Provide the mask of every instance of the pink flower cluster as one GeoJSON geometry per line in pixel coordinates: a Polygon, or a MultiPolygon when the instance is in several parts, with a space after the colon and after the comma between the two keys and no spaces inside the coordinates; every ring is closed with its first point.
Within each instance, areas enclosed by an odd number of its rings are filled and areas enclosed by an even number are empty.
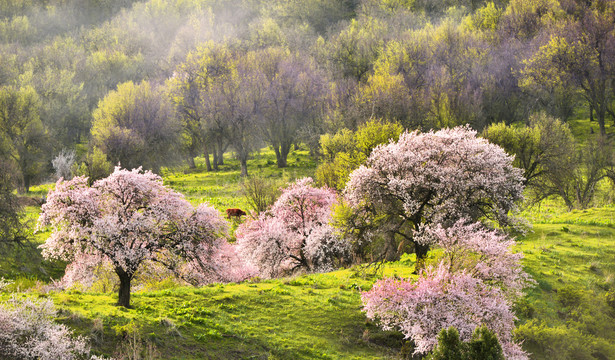
{"type": "Polygon", "coordinates": [[[388,279],[378,281],[371,290],[362,294],[364,309],[368,318],[378,319],[384,329],[398,329],[408,338],[412,339],[416,345],[415,353],[425,353],[432,350],[436,344],[439,332],[452,326],[458,330],[462,340],[468,341],[476,327],[485,325],[497,335],[507,358],[512,359],[527,359],[527,355],[522,350],[512,339],[515,317],[510,309],[510,305],[499,288],[491,286],[465,272],[451,273],[443,264],[436,268],[427,268],[416,281],[388,279]]]}
{"type": "Polygon", "coordinates": [[[257,268],[262,277],[275,277],[301,269],[308,271],[326,271],[332,269],[336,261],[339,262],[348,253],[348,244],[336,234],[330,224],[332,206],[338,202],[335,192],[331,189],[314,187],[312,178],[304,178],[297,181],[286,188],[270,210],[262,214],[258,219],[246,222],[239,227],[237,231],[238,246],[242,256],[257,268]]]}
{"type": "Polygon", "coordinates": [[[90,282],[92,278],[87,276],[100,262],[107,262],[119,276],[125,275],[131,280],[142,263],[153,261],[171,268],[177,273],[191,274],[193,280],[198,283],[214,281],[230,281],[241,280],[251,272],[242,268],[233,247],[224,239],[228,231],[228,224],[214,207],[202,204],[195,209],[182,195],[164,186],[160,177],[151,172],[138,169],[128,170],[117,168],[108,178],[97,181],[89,188],[86,177],[76,177],[69,181],[60,180],[49,194],[39,219],[39,227],[49,226],[53,229],[51,235],[41,247],[46,258],[56,258],[73,262],[68,266],[65,284],[74,281],[90,282]]]}
{"type": "Polygon", "coordinates": [[[509,217],[509,211],[516,209],[516,202],[522,198],[523,185],[522,170],[512,167],[512,159],[502,148],[476,136],[476,132],[467,126],[424,133],[418,131],[402,133],[398,142],[379,146],[373,150],[366,163],[352,173],[345,189],[345,198],[355,205],[364,204],[374,208],[380,213],[412,222],[451,225],[461,218],[477,219],[483,217],[499,222],[502,226],[515,224],[516,219],[509,217]]]}

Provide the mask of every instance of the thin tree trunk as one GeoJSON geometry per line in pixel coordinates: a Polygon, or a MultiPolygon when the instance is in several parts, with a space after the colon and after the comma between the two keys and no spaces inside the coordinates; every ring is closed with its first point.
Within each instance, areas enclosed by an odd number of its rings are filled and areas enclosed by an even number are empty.
{"type": "Polygon", "coordinates": [[[220,136],[217,140],[218,144],[218,153],[219,151],[218,158],[218,165],[224,165],[223,152],[222,139],[220,136]]]}
{"type": "Polygon", "coordinates": [[[606,135],[605,122],[605,112],[604,105],[601,105],[597,112],[598,117],[598,121],[600,129],[600,133],[603,137],[604,136],[606,135]]]}
{"type": "Polygon", "coordinates": [[[241,170],[241,177],[247,177],[248,175],[247,162],[247,158],[242,157],[240,160],[241,170]]]}
{"type": "Polygon", "coordinates": [[[204,146],[204,154],[206,165],[206,171],[212,171],[211,163],[210,161],[208,147],[206,143],[204,146]]]}
{"type": "Polygon", "coordinates": [[[30,176],[26,175],[22,178],[24,178],[24,187],[25,193],[29,193],[30,183],[30,176]]]}
{"type": "Polygon", "coordinates": [[[187,158],[190,170],[191,169],[195,169],[196,167],[196,166],[193,155],[191,154],[189,154],[187,158]]]}
{"type": "Polygon", "coordinates": [[[592,104],[590,102],[589,106],[590,120],[590,122],[594,122],[595,121],[594,116],[594,109],[592,104]]]}
{"type": "Polygon", "coordinates": [[[130,297],[131,283],[132,277],[127,274],[124,270],[120,268],[116,268],[116,272],[118,275],[120,280],[120,284],[118,297],[118,301],[117,305],[122,306],[126,308],[130,308],[130,297]]]}
{"type": "Polygon", "coordinates": [[[219,169],[218,164],[218,150],[215,143],[213,145],[213,168],[216,172],[219,169]]]}

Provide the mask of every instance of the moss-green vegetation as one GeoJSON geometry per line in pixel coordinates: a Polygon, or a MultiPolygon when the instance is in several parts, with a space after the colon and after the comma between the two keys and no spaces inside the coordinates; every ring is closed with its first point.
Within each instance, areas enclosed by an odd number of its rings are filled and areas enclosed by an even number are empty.
{"type": "MultiPolygon", "coordinates": [[[[51,298],[61,310],[60,320],[93,340],[93,348],[100,353],[118,355],[118,349],[128,346],[136,331],[142,349],[153,348],[161,359],[201,359],[205,358],[226,359],[248,358],[257,359],[372,359],[395,356],[404,342],[400,334],[380,331],[375,325],[366,321],[360,310],[360,292],[370,287],[374,277],[363,278],[358,271],[343,270],[328,274],[307,275],[295,278],[223,285],[212,285],[202,288],[180,287],[165,290],[134,293],[132,310],[114,306],[116,300],[112,294],[69,292],[57,292],[36,295],[51,298]]],[[[400,263],[386,267],[386,275],[408,276],[412,266],[400,263]]]]}
{"type": "MultiPolygon", "coordinates": [[[[116,298],[113,293],[52,292],[33,296],[50,297],[61,310],[60,320],[93,339],[93,348],[98,352],[109,355],[118,354],[132,345],[153,353],[161,358],[182,359],[189,358],[320,359],[355,358],[397,358],[401,352],[410,349],[399,333],[381,331],[361,313],[360,292],[369,289],[374,281],[381,276],[409,277],[413,267],[413,255],[399,262],[386,265],[376,276],[364,274],[359,268],[282,279],[223,285],[211,285],[203,288],[175,287],[162,290],[136,292],[133,297],[134,308],[127,310],[115,306],[116,298]]],[[[567,224],[536,224],[531,234],[519,240],[518,249],[524,252],[526,269],[539,284],[514,305],[519,318],[517,335],[534,359],[607,359],[615,357],[615,320],[615,296],[615,229],[610,227],[567,224]]]]}
{"type": "MultiPolygon", "coordinates": [[[[527,296],[516,303],[516,314],[520,318],[517,334],[518,338],[524,340],[524,348],[534,354],[532,359],[610,359],[615,358],[615,311],[613,293],[615,289],[615,230],[611,227],[562,224],[536,224],[534,228],[534,232],[519,241],[518,249],[525,253],[524,265],[526,269],[539,284],[528,292],[527,296]]],[[[593,215],[600,214],[607,210],[596,209],[593,215]]]]}

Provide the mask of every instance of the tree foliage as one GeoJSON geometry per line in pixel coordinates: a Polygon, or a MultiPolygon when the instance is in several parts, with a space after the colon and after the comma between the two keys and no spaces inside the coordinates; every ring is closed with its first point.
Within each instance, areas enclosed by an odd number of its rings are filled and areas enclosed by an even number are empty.
{"type": "Polygon", "coordinates": [[[569,209],[588,207],[593,200],[597,185],[607,174],[606,170],[611,162],[610,155],[610,145],[607,139],[600,136],[589,138],[586,144],[581,144],[575,140],[567,124],[543,113],[531,115],[528,127],[507,126],[502,123],[492,125],[484,131],[483,136],[502,147],[509,153],[515,155],[514,165],[524,170],[525,183],[529,190],[530,199],[532,203],[538,203],[548,197],[555,196],[563,200],[569,209]]]}
{"type": "Polygon", "coordinates": [[[74,336],[69,328],[65,325],[54,323],[56,311],[51,300],[43,300],[21,299],[15,297],[0,303],[0,357],[7,360],[15,360],[22,359],[26,360],[35,359],[45,360],[64,359],[68,360],[89,358],[89,348],[84,338],[80,336],[74,336]]]}
{"type": "Polygon", "coordinates": [[[316,176],[319,182],[337,190],[342,190],[345,186],[351,172],[365,162],[371,151],[379,145],[388,143],[390,141],[396,141],[403,131],[401,125],[380,120],[371,120],[359,126],[355,133],[347,129],[342,129],[333,135],[329,134],[321,135],[320,142],[321,151],[324,161],[316,171],[316,176]]]}
{"type": "Polygon", "coordinates": [[[260,125],[263,138],[274,150],[279,168],[287,167],[287,158],[292,146],[296,143],[300,129],[307,127],[318,127],[316,123],[323,110],[323,106],[327,93],[327,78],[312,59],[295,54],[289,54],[283,49],[270,48],[254,54],[254,60],[258,59],[265,84],[263,103],[263,115],[260,125]]]}
{"type": "Polygon", "coordinates": [[[0,158],[0,248],[5,248],[13,244],[18,244],[24,242],[27,238],[26,225],[23,212],[17,197],[14,193],[15,185],[15,180],[14,176],[15,170],[11,163],[0,158]]]}
{"type": "Polygon", "coordinates": [[[9,87],[0,87],[0,151],[4,152],[3,156],[10,158],[20,171],[20,188],[28,192],[33,181],[42,175],[46,158],[45,152],[47,133],[39,117],[40,100],[34,89],[30,87],[21,88],[9,87]]]}
{"type": "Polygon", "coordinates": [[[501,347],[495,334],[486,327],[482,326],[476,328],[470,341],[465,343],[460,341],[459,334],[455,328],[443,329],[438,336],[438,345],[428,357],[429,360],[471,360],[475,359],[496,360],[504,360],[505,358],[501,347]]]}
{"type": "Polygon", "coordinates": [[[145,82],[136,85],[130,81],[119,85],[116,91],[110,92],[99,104],[93,114],[94,120],[92,127],[92,134],[94,145],[99,147],[107,156],[112,163],[119,164],[128,168],[135,168],[141,166],[147,169],[159,172],[161,166],[170,164],[174,159],[179,139],[179,130],[167,97],[158,89],[145,82]]]}
{"type": "Polygon", "coordinates": [[[581,8],[578,21],[570,24],[563,31],[551,34],[549,41],[541,46],[539,50],[530,58],[524,61],[525,67],[522,72],[527,86],[535,86],[553,91],[568,87],[575,87],[581,92],[589,107],[591,118],[596,113],[601,135],[606,135],[605,120],[608,113],[613,114],[610,108],[614,93],[612,84],[615,77],[615,31],[612,24],[615,19],[615,7],[612,2],[597,1],[589,6],[581,8]]]}
{"type": "Polygon", "coordinates": [[[462,341],[468,341],[476,328],[484,325],[496,334],[507,358],[524,359],[528,358],[512,338],[515,317],[509,305],[498,288],[494,288],[464,272],[450,273],[443,265],[435,269],[426,269],[416,281],[388,279],[378,281],[370,291],[362,294],[364,310],[369,318],[377,319],[384,329],[398,329],[415,343],[415,354],[430,352],[438,342],[438,334],[444,329],[455,327],[458,331],[462,341]]]}

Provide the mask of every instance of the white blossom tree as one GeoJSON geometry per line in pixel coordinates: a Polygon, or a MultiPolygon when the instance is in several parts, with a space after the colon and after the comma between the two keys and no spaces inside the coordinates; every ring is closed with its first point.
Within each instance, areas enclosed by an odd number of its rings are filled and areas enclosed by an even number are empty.
{"type": "Polygon", "coordinates": [[[59,181],[49,194],[39,219],[39,226],[51,225],[52,234],[42,246],[45,258],[55,258],[75,262],[78,266],[83,260],[95,256],[110,262],[120,281],[118,305],[129,308],[131,282],[138,268],[146,261],[155,261],[172,268],[184,264],[179,259],[196,262],[201,272],[215,271],[214,258],[225,242],[219,239],[227,230],[227,223],[213,207],[202,204],[195,209],[182,195],[164,186],[160,177],[149,171],[144,172],[140,169],[127,170],[118,168],[108,177],[97,181],[89,188],[86,177],[76,177],[69,181],[59,181]]]}
{"type": "Polygon", "coordinates": [[[368,243],[378,237],[387,239],[389,251],[401,248],[403,244],[413,245],[419,264],[429,250],[429,244],[416,241],[416,237],[426,225],[439,224],[444,227],[450,227],[459,220],[491,222],[503,227],[520,225],[519,219],[510,215],[516,208],[516,203],[522,199],[523,179],[520,170],[513,167],[512,157],[506,154],[502,148],[476,136],[476,132],[467,126],[424,133],[418,131],[402,133],[398,142],[380,146],[373,150],[365,164],[352,173],[344,191],[345,199],[350,203],[353,215],[352,221],[347,221],[348,233],[359,238],[354,241],[368,243]]]}

